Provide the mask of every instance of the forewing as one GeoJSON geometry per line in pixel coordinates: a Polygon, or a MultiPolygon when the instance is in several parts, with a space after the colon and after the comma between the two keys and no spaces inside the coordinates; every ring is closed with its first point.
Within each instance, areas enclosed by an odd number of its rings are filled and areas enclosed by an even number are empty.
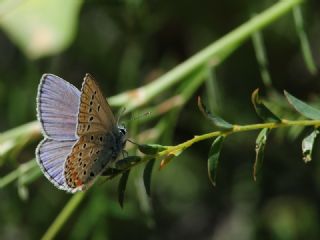
{"type": "Polygon", "coordinates": [[[72,190],[66,183],[64,175],[64,167],[65,161],[68,155],[71,151],[74,144],[75,144],[75,140],[58,141],[51,139],[43,139],[39,144],[36,150],[36,158],[39,165],[42,171],[49,181],[51,182],[58,188],[66,191],[71,192],[72,190]]]}
{"type": "Polygon", "coordinates": [[[65,176],[67,185],[71,188],[78,190],[83,190],[88,188],[100,174],[101,174],[111,161],[118,154],[114,152],[114,140],[112,135],[95,134],[97,135],[89,135],[81,136],[78,141],[74,146],[71,152],[67,158],[65,165],[65,176]]]}
{"type": "Polygon", "coordinates": [[[112,131],[116,126],[116,122],[113,114],[109,105],[108,104],[96,82],[90,74],[86,74],[82,87],[81,91],[80,104],[78,118],[77,134],[79,137],[86,134],[105,133],[112,131]]]}
{"type": "Polygon", "coordinates": [[[43,130],[46,136],[52,139],[59,140],[76,140],[76,131],[78,110],[80,101],[80,91],[75,87],[61,78],[51,74],[44,74],[41,79],[40,84],[38,89],[37,104],[37,114],[38,118],[42,125],[43,130]]]}

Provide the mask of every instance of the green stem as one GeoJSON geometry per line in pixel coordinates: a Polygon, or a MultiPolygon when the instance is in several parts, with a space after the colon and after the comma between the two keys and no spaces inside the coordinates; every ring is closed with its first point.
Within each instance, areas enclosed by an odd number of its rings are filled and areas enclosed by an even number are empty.
{"type": "Polygon", "coordinates": [[[85,192],[80,192],[71,197],[71,198],[67,204],[63,209],[49,228],[46,232],[42,238],[44,240],[49,240],[54,238],[61,228],[65,223],[74,211],[78,205],[79,205],[86,195],[85,192]]]}
{"type": "Polygon", "coordinates": [[[239,132],[242,132],[262,129],[265,128],[271,128],[269,129],[277,128],[295,126],[316,126],[314,127],[320,126],[320,120],[299,120],[295,121],[287,120],[283,119],[282,122],[278,123],[274,122],[270,123],[263,123],[246,125],[240,126],[242,125],[234,125],[234,127],[232,130],[224,131],[217,131],[197,136],[196,136],[189,140],[178,145],[174,146],[168,146],[168,149],[158,153],[158,156],[164,156],[169,154],[172,152],[180,151],[185,149],[197,142],[209,139],[214,137],[221,136],[225,136],[239,132]]]}
{"type": "Polygon", "coordinates": [[[312,51],[305,30],[303,22],[303,18],[302,14],[301,9],[298,5],[293,8],[293,14],[296,27],[296,30],[300,40],[300,43],[302,51],[303,57],[307,67],[311,74],[315,75],[317,72],[317,67],[312,55],[312,51]]]}
{"type": "Polygon", "coordinates": [[[1,178],[0,179],[0,189],[5,187],[7,185],[14,181],[23,175],[27,172],[32,171],[30,170],[38,168],[38,166],[35,160],[36,159],[33,159],[26,163],[22,164],[15,170],[5,176],[1,178]]]}
{"type": "Polygon", "coordinates": [[[189,74],[201,66],[205,65],[209,62],[215,65],[219,64],[255,32],[267,26],[272,22],[291,10],[295,6],[303,2],[303,0],[282,0],[262,13],[256,16],[233,31],[218,40],[174,68],[156,80],[145,86],[137,89],[120,94],[109,99],[110,104],[114,106],[127,106],[127,112],[144,104],[165,90],[184,79],[189,74]]]}

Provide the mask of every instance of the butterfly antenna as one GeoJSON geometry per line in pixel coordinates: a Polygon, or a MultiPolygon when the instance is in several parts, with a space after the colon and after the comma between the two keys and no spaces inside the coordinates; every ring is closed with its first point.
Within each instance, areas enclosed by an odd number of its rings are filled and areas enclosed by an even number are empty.
{"type": "Polygon", "coordinates": [[[119,111],[117,119],[117,123],[118,125],[121,118],[124,114],[126,110],[125,106],[124,108],[123,106],[119,111]]]}
{"type": "Polygon", "coordinates": [[[139,146],[139,144],[135,142],[130,139],[126,139],[126,140],[135,145],[139,146]]]}

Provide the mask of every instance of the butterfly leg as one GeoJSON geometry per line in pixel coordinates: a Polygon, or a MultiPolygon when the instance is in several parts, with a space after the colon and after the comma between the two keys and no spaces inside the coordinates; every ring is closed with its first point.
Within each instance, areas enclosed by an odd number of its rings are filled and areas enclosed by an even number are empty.
{"type": "Polygon", "coordinates": [[[122,157],[124,158],[128,157],[129,154],[128,153],[126,150],[122,150],[122,157]]]}

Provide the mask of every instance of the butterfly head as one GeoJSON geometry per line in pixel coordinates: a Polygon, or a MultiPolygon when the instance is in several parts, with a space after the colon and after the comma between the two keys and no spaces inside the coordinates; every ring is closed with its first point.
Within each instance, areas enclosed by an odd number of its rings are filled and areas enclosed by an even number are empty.
{"type": "Polygon", "coordinates": [[[121,141],[123,148],[125,145],[127,140],[126,136],[127,132],[127,130],[124,125],[118,125],[119,134],[120,134],[121,141]]]}

